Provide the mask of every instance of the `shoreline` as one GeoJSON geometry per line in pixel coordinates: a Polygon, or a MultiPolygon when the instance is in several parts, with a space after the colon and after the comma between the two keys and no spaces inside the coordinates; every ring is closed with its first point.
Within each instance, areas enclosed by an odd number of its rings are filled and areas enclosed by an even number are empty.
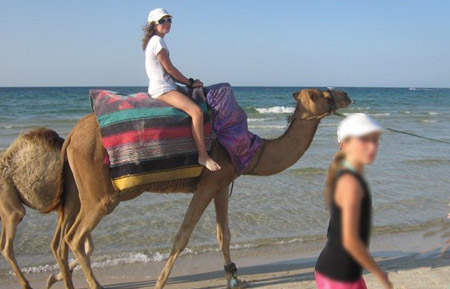
{"type": "MultiPolygon", "coordinates": [[[[450,284],[450,252],[446,253],[437,263],[440,251],[437,245],[444,241],[438,234],[430,235],[430,230],[389,234],[375,234],[372,239],[371,251],[382,267],[389,272],[392,279],[397,288],[447,289],[450,284]]],[[[316,259],[326,240],[314,242],[264,245],[257,247],[236,250],[232,250],[233,261],[237,264],[240,278],[250,283],[248,288],[269,288],[273,289],[296,288],[315,288],[314,277],[314,267],[316,259]]],[[[225,282],[222,264],[222,255],[220,251],[212,251],[204,253],[180,256],[165,288],[170,289],[205,289],[224,288],[225,282]]],[[[165,262],[165,261],[138,263],[128,263],[93,269],[100,283],[110,289],[122,289],[153,288],[156,279],[165,262]]],[[[46,279],[51,272],[26,274],[33,288],[45,288],[46,279]]],[[[17,288],[18,284],[15,275],[9,275],[2,279],[0,289],[10,289],[17,288]]],[[[76,288],[87,288],[81,270],[75,270],[73,278],[76,288]]],[[[366,272],[364,277],[369,288],[379,288],[374,277],[366,272]]],[[[65,288],[61,282],[56,284],[52,288],[65,288]]]]}

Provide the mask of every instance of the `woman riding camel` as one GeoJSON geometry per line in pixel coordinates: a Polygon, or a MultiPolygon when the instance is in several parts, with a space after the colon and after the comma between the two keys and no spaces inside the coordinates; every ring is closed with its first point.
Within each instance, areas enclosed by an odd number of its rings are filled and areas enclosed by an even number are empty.
{"type": "Polygon", "coordinates": [[[171,31],[172,16],[164,8],[158,8],[153,10],[149,13],[147,25],[144,28],[144,36],[142,42],[142,48],[145,52],[145,63],[147,75],[149,79],[149,85],[148,92],[152,98],[156,98],[166,103],[187,113],[192,119],[192,132],[199,155],[198,162],[213,172],[222,169],[207,153],[205,145],[203,123],[203,112],[200,107],[193,102],[189,97],[177,90],[176,82],[184,84],[191,88],[194,87],[202,87],[203,83],[199,79],[186,78],[172,63],[169,57],[169,52],[164,40],[164,36],[171,31]]]}
{"type": "Polygon", "coordinates": [[[367,269],[376,277],[384,289],[392,289],[393,287],[386,274],[375,262],[368,249],[370,236],[372,207],[370,191],[363,175],[365,166],[373,163],[377,155],[380,137],[382,129],[373,119],[364,114],[358,113],[347,116],[339,125],[337,133],[340,146],[340,150],[334,157],[328,173],[325,191],[325,198],[326,204],[330,211],[331,217],[328,229],[328,240],[325,247],[319,257],[317,262],[315,276],[318,289],[367,289],[362,276],[362,268],[367,269]]]}

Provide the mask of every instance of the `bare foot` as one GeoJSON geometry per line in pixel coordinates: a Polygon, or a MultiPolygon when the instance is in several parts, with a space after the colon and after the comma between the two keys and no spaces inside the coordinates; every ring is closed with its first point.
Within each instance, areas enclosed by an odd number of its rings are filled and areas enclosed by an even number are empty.
{"type": "Polygon", "coordinates": [[[211,157],[207,156],[209,157],[205,158],[199,157],[198,162],[205,167],[211,171],[217,171],[221,169],[220,165],[214,161],[211,157]]]}

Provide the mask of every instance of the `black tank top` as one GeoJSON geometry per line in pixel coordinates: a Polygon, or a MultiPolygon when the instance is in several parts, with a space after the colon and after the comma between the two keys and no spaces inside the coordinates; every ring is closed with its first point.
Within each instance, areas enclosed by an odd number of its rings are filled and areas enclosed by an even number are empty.
{"type": "MultiPolygon", "coordinates": [[[[333,193],[330,208],[330,212],[331,216],[328,228],[327,237],[328,239],[325,247],[319,257],[315,270],[331,279],[342,281],[354,281],[359,279],[362,275],[362,268],[356,260],[347,252],[343,246],[342,241],[341,214],[341,210],[334,201],[334,193],[335,189],[333,187],[333,193]]],[[[345,174],[351,174],[359,181],[363,189],[364,195],[362,199],[359,232],[360,239],[368,247],[370,236],[372,203],[371,196],[366,182],[358,173],[348,170],[343,170],[338,173],[335,181],[335,185],[339,178],[345,174]]]]}

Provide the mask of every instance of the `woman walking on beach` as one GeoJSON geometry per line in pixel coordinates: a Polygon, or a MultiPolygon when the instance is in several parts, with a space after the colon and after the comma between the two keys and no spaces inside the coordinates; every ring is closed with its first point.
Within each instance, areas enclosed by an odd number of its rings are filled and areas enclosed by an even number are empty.
{"type": "Polygon", "coordinates": [[[171,31],[172,16],[164,8],[158,8],[153,10],[149,13],[147,25],[144,28],[144,36],[142,42],[142,48],[145,52],[145,63],[147,75],[149,79],[149,85],[148,92],[150,96],[165,102],[170,105],[186,112],[192,119],[192,132],[199,154],[199,163],[212,171],[216,171],[221,168],[208,154],[205,147],[203,123],[203,113],[200,107],[193,102],[189,97],[177,90],[176,82],[184,84],[191,88],[204,86],[200,80],[188,79],[173,65],[169,57],[169,52],[164,40],[164,36],[171,31]]]}
{"type": "Polygon", "coordinates": [[[377,154],[382,128],[371,118],[364,114],[357,114],[348,115],[339,125],[337,133],[340,147],[340,151],[335,155],[330,167],[327,178],[325,192],[325,198],[326,204],[330,211],[331,217],[328,229],[328,240],[325,247],[317,260],[315,276],[318,289],[367,289],[362,276],[363,267],[374,274],[384,289],[392,289],[393,285],[389,280],[387,274],[375,262],[368,249],[370,236],[372,204],[369,189],[363,175],[365,166],[373,163],[377,154]]]}

